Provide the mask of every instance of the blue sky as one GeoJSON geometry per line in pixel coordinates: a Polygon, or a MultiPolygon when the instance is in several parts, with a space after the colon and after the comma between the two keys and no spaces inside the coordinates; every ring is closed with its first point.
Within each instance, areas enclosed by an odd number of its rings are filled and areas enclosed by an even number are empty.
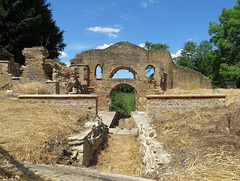
{"type": "Polygon", "coordinates": [[[189,40],[199,43],[203,40],[210,40],[208,32],[209,22],[214,21],[218,22],[218,16],[221,14],[223,7],[231,8],[236,4],[236,0],[84,0],[47,0],[51,5],[53,17],[60,29],[65,31],[64,36],[64,41],[67,45],[62,54],[61,60],[68,64],[76,54],[89,49],[103,48],[120,41],[126,41],[138,45],[145,43],[147,41],[154,43],[167,43],[169,47],[169,51],[174,55],[182,48],[185,43],[189,40]]]}

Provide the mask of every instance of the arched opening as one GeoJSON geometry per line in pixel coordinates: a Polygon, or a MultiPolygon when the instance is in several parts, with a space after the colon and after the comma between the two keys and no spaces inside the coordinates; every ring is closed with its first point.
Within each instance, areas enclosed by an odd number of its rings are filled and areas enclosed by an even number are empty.
{"type": "Polygon", "coordinates": [[[134,79],[134,77],[133,73],[129,71],[124,69],[121,69],[119,70],[114,74],[112,78],[115,79],[134,79]]]}
{"type": "Polygon", "coordinates": [[[98,64],[96,67],[95,73],[96,77],[96,79],[102,79],[102,73],[103,71],[101,65],[98,64]]]}
{"type": "Polygon", "coordinates": [[[109,78],[120,79],[135,79],[137,74],[131,67],[125,66],[122,66],[115,68],[111,73],[109,77],[109,78]]]}
{"type": "Polygon", "coordinates": [[[117,116],[116,115],[116,119],[111,123],[113,124],[109,127],[131,128],[134,128],[135,126],[131,118],[131,112],[136,110],[136,93],[135,89],[131,86],[126,84],[120,84],[113,88],[110,94],[111,102],[110,107],[110,111],[115,111],[117,116]]]}
{"type": "Polygon", "coordinates": [[[151,65],[148,65],[145,70],[146,76],[148,77],[149,83],[153,85],[154,89],[155,87],[156,89],[157,83],[154,78],[155,71],[155,67],[151,65]]]}
{"type": "Polygon", "coordinates": [[[148,65],[145,70],[145,73],[147,77],[154,77],[155,70],[154,66],[150,65],[148,65]]]}

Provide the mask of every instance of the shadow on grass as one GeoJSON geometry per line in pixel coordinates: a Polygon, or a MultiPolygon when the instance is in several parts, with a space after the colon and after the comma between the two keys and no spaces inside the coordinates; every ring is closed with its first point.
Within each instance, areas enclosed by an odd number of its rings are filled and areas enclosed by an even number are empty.
{"type": "Polygon", "coordinates": [[[39,181],[43,181],[45,180],[41,178],[32,171],[31,171],[22,164],[16,160],[5,150],[0,146],[0,156],[1,156],[6,160],[9,162],[7,163],[12,165],[17,169],[13,169],[13,167],[10,168],[4,167],[5,166],[0,164],[0,176],[3,176],[8,178],[9,179],[14,179],[14,177],[19,177],[19,179],[24,180],[32,181],[33,180],[39,181]],[[19,171],[23,173],[19,174],[19,171]]]}

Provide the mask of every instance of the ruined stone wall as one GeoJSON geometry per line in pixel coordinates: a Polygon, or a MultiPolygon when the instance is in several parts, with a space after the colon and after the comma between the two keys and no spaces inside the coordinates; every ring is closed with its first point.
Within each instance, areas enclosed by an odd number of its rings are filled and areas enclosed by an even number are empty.
{"type": "Polygon", "coordinates": [[[174,64],[173,67],[173,88],[188,89],[202,89],[200,88],[207,89],[211,89],[211,84],[209,79],[205,77],[201,73],[196,71],[189,68],[174,64]]]}
{"type": "Polygon", "coordinates": [[[165,83],[167,88],[172,88],[172,75],[173,65],[170,53],[166,50],[157,50],[149,51],[142,48],[136,45],[126,42],[120,42],[114,45],[113,45],[106,49],[102,50],[92,50],[86,51],[76,55],[74,59],[71,60],[71,66],[77,66],[81,64],[89,65],[89,78],[90,80],[89,85],[92,89],[94,94],[98,94],[100,98],[99,103],[99,110],[108,110],[111,102],[111,91],[118,86],[124,84],[130,85],[135,91],[137,95],[136,104],[138,110],[146,110],[146,94],[155,94],[155,90],[161,93],[163,81],[165,83]],[[133,73],[135,79],[112,79],[112,77],[119,69],[124,69],[128,70],[133,73]],[[150,83],[149,79],[146,75],[145,70],[148,65],[155,67],[154,79],[157,83],[155,85],[150,83]],[[102,68],[102,77],[99,79],[96,78],[96,68],[99,64],[102,68]],[[167,80],[162,81],[164,73],[168,75],[164,78],[167,80]]]}
{"type": "Polygon", "coordinates": [[[52,81],[55,82],[59,82],[59,90],[60,94],[66,94],[73,91],[73,88],[77,88],[77,92],[75,93],[88,93],[87,88],[89,83],[88,70],[88,66],[86,65],[82,65],[74,67],[68,67],[59,65],[58,63],[50,59],[46,60],[44,71],[45,69],[46,80],[47,78],[48,82],[52,81]]]}
{"type": "Polygon", "coordinates": [[[107,125],[104,124],[100,118],[97,118],[94,122],[96,123],[89,130],[89,128],[85,131],[75,136],[74,136],[67,138],[68,143],[69,147],[68,149],[72,154],[71,158],[72,162],[76,162],[77,164],[82,165],[87,167],[93,165],[96,161],[99,152],[107,142],[108,133],[108,129],[107,125]]]}
{"type": "Polygon", "coordinates": [[[11,76],[19,77],[21,73],[20,70],[20,65],[14,61],[14,55],[13,55],[5,50],[1,45],[0,48],[0,73],[6,72],[7,73],[13,75],[11,76]]]}
{"type": "Polygon", "coordinates": [[[53,60],[49,59],[46,59],[49,55],[47,50],[43,47],[35,47],[31,48],[25,48],[23,51],[23,55],[25,56],[25,60],[26,67],[23,73],[22,78],[23,82],[35,81],[42,82],[46,82],[50,87],[54,93],[61,94],[67,94],[71,92],[75,89],[76,91],[73,93],[88,93],[87,88],[89,84],[88,75],[88,66],[84,65],[75,67],[68,67],[62,66],[53,60]]]}
{"type": "Polygon", "coordinates": [[[25,58],[25,63],[26,67],[23,73],[22,78],[23,82],[35,81],[40,82],[45,82],[44,64],[45,64],[46,57],[49,55],[47,51],[44,47],[35,47],[31,48],[25,48],[22,52],[25,58]]]}
{"type": "Polygon", "coordinates": [[[48,95],[44,94],[46,95],[23,95],[19,96],[19,99],[22,101],[30,102],[34,103],[38,102],[47,103],[51,103],[57,105],[64,106],[70,108],[75,108],[79,109],[79,112],[84,111],[88,112],[90,116],[90,117],[95,118],[98,113],[98,96],[96,95],[82,95],[84,94],[78,95],[48,95]]]}
{"type": "Polygon", "coordinates": [[[225,104],[225,95],[151,95],[147,96],[147,111],[149,118],[153,119],[156,118],[160,117],[162,115],[167,112],[178,111],[186,111],[194,109],[205,108],[207,108],[219,106],[224,106],[225,104]]]}

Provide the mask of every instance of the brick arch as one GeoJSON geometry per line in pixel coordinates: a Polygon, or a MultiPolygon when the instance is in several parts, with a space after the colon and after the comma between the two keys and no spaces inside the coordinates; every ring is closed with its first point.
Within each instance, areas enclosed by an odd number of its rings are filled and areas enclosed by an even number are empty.
{"type": "Polygon", "coordinates": [[[115,85],[111,90],[109,94],[109,96],[110,98],[114,90],[118,88],[118,87],[122,85],[126,85],[130,87],[134,90],[134,91],[137,96],[137,91],[135,87],[130,84],[126,83],[122,83],[115,85]]]}
{"type": "Polygon", "coordinates": [[[113,70],[110,74],[109,77],[110,80],[118,70],[124,69],[130,71],[134,76],[134,80],[136,78],[137,72],[129,66],[121,66],[117,67],[114,69],[113,70]]]}
{"type": "Polygon", "coordinates": [[[137,108],[138,94],[138,93],[135,87],[130,84],[126,83],[122,83],[115,85],[111,90],[108,97],[110,102],[109,103],[109,110],[111,106],[111,102],[112,100],[111,99],[113,91],[117,89],[118,87],[122,85],[126,85],[130,87],[134,90],[136,102],[135,105],[136,103],[135,107],[136,105],[136,110],[137,108]]]}

